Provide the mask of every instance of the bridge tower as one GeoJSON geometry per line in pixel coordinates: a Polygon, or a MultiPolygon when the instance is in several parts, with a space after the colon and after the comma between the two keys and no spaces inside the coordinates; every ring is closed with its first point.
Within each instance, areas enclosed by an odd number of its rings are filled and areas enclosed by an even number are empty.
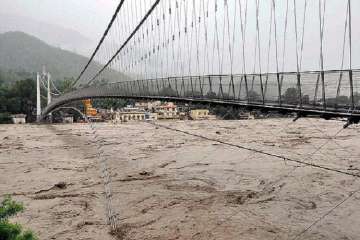
{"type": "MultiPolygon", "coordinates": [[[[36,87],[37,95],[37,103],[36,112],[37,122],[40,122],[41,118],[42,109],[41,108],[41,91],[40,82],[46,90],[47,92],[47,104],[48,106],[51,102],[51,74],[48,72],[46,72],[46,69],[44,65],[43,68],[42,73],[37,73],[36,87]],[[46,82],[46,87],[45,84],[45,80],[46,82]]],[[[52,114],[50,113],[48,115],[51,122],[51,118],[52,114]]]]}
{"type": "Polygon", "coordinates": [[[37,95],[36,116],[37,122],[40,122],[41,116],[41,104],[40,87],[40,75],[38,72],[37,75],[36,83],[37,95]]]}

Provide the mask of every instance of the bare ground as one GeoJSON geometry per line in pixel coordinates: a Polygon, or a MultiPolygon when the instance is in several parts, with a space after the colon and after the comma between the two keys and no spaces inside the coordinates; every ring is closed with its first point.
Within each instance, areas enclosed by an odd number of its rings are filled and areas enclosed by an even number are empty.
{"type": "MultiPolygon", "coordinates": [[[[119,230],[117,236],[111,235],[105,219],[104,193],[97,151],[89,125],[85,124],[61,125],[0,125],[0,197],[9,194],[25,204],[26,211],[13,219],[32,229],[43,239],[203,239],[360,239],[360,214],[359,207],[360,193],[356,193],[333,211],[328,212],[334,207],[360,188],[360,182],[358,178],[311,167],[306,167],[293,162],[204,139],[145,123],[130,123],[120,125],[96,124],[97,133],[102,140],[104,155],[107,159],[112,180],[113,208],[117,214],[119,230]]],[[[201,121],[157,122],[162,125],[214,139],[332,168],[350,172],[356,174],[360,173],[359,126],[355,125],[341,131],[343,122],[312,119],[301,119],[294,123],[289,118],[245,121],[201,121]]]]}

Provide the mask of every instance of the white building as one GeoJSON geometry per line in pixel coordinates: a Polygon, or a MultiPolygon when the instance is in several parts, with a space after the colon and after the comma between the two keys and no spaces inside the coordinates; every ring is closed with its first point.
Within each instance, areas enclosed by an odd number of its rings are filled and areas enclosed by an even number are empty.
{"type": "Polygon", "coordinates": [[[148,121],[154,121],[158,120],[158,114],[156,113],[146,112],[145,115],[145,120],[148,121]]]}
{"type": "Polygon", "coordinates": [[[144,121],[145,119],[145,112],[139,111],[117,111],[119,112],[115,112],[114,118],[114,122],[117,123],[121,122],[138,121],[144,121]]]}
{"type": "Polygon", "coordinates": [[[73,116],[66,116],[64,117],[63,118],[63,123],[73,123],[74,121],[74,120],[73,116]]]}
{"type": "Polygon", "coordinates": [[[24,114],[14,114],[16,115],[12,115],[12,122],[15,124],[25,124],[26,122],[26,115],[24,114]]]}
{"type": "Polygon", "coordinates": [[[155,107],[155,112],[159,113],[158,114],[158,119],[178,119],[180,118],[178,109],[176,105],[175,104],[171,102],[168,102],[161,105],[155,107]]]}

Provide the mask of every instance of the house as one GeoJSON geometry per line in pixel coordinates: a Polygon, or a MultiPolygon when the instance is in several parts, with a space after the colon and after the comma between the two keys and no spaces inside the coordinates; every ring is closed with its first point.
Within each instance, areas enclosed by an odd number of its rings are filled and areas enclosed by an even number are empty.
{"type": "Polygon", "coordinates": [[[156,113],[146,112],[145,115],[145,120],[148,121],[154,121],[158,120],[158,114],[156,113]]]}
{"type": "Polygon", "coordinates": [[[179,119],[179,112],[177,107],[174,103],[170,102],[168,102],[154,107],[156,113],[158,113],[158,119],[179,119]]]}
{"type": "Polygon", "coordinates": [[[241,112],[243,113],[239,113],[239,119],[242,120],[254,120],[255,118],[255,117],[254,113],[248,112],[241,112]]]}
{"type": "Polygon", "coordinates": [[[74,121],[74,117],[72,116],[64,116],[63,119],[63,123],[73,123],[74,121]]]}
{"type": "Polygon", "coordinates": [[[216,117],[215,116],[210,114],[208,109],[195,109],[190,111],[190,118],[193,120],[205,120],[216,119],[216,117]]]}
{"type": "Polygon", "coordinates": [[[114,122],[116,123],[121,122],[138,121],[144,121],[145,119],[145,112],[141,111],[116,111],[114,117],[114,122]]]}
{"type": "Polygon", "coordinates": [[[154,108],[161,105],[161,102],[159,101],[150,101],[148,102],[136,102],[135,105],[136,108],[146,111],[150,111],[154,109],[156,109],[154,108]]]}
{"type": "Polygon", "coordinates": [[[12,122],[15,124],[25,124],[26,122],[26,115],[24,114],[16,114],[12,115],[12,122]]]}

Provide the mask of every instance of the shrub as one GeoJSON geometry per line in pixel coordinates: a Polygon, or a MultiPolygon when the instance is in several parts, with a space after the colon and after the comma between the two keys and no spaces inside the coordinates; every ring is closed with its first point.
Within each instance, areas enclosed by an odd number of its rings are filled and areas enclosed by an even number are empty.
{"type": "Polygon", "coordinates": [[[11,123],[11,115],[8,113],[7,112],[3,113],[0,112],[0,124],[6,124],[11,123]]]}
{"type": "Polygon", "coordinates": [[[0,240],[37,240],[37,237],[30,231],[24,231],[22,230],[22,226],[19,224],[14,224],[9,222],[8,218],[17,214],[18,213],[23,211],[24,209],[23,205],[12,200],[10,196],[8,196],[1,202],[0,207],[0,240]]]}

